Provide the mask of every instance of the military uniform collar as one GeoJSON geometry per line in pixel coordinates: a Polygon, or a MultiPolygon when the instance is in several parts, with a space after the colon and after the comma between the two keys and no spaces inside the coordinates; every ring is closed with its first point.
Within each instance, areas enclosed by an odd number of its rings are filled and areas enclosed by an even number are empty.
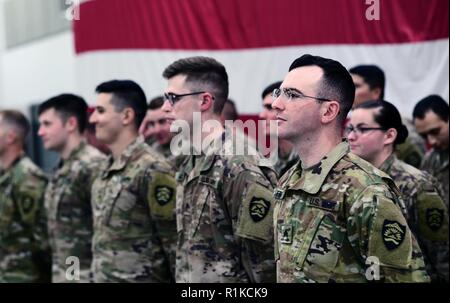
{"type": "Polygon", "coordinates": [[[318,193],[330,171],[340,159],[342,159],[345,155],[349,153],[349,145],[345,140],[335,147],[332,151],[322,158],[320,162],[315,165],[306,169],[301,169],[301,161],[298,162],[297,167],[291,175],[287,183],[287,188],[295,190],[302,190],[308,193],[313,195],[318,193]]]}
{"type": "Polygon", "coordinates": [[[209,146],[207,146],[198,156],[198,153],[188,156],[185,160],[182,165],[184,167],[182,171],[179,171],[183,174],[179,178],[177,175],[177,180],[179,181],[184,178],[184,176],[188,175],[188,182],[199,176],[202,172],[210,170],[211,167],[215,161],[216,157],[221,151],[223,144],[226,140],[225,131],[222,134],[213,140],[209,146]]]}
{"type": "Polygon", "coordinates": [[[112,164],[107,168],[103,174],[103,178],[106,178],[109,173],[122,170],[128,163],[133,155],[146,144],[144,139],[143,136],[139,136],[130,144],[129,144],[116,161],[113,157],[111,154],[108,158],[108,163],[112,164]]]}
{"type": "Polygon", "coordinates": [[[383,163],[380,167],[379,169],[382,171],[386,172],[386,173],[390,171],[395,162],[398,161],[397,158],[393,152],[383,163]]]}
{"type": "Polygon", "coordinates": [[[55,169],[59,175],[67,173],[70,169],[70,164],[74,159],[78,158],[78,157],[81,152],[86,146],[86,143],[83,139],[80,144],[74,149],[70,153],[68,158],[64,160],[64,159],[61,158],[56,168],[55,169]]]}
{"type": "Polygon", "coordinates": [[[438,155],[439,163],[442,163],[441,168],[442,169],[444,169],[448,167],[449,165],[449,150],[439,150],[435,149],[435,151],[438,155]]]}
{"type": "Polygon", "coordinates": [[[24,158],[26,157],[24,153],[22,151],[19,156],[12,162],[9,168],[0,170],[0,184],[4,182],[5,180],[9,179],[9,177],[12,173],[13,171],[24,158]]]}

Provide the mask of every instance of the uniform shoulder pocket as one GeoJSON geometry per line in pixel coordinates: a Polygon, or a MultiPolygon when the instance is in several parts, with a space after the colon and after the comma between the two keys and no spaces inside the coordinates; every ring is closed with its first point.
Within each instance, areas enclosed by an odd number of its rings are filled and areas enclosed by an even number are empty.
{"type": "Polygon", "coordinates": [[[273,206],[274,208],[273,192],[259,183],[252,183],[249,187],[240,207],[237,225],[236,234],[241,237],[261,241],[271,241],[273,238],[273,206]]]}
{"type": "Polygon", "coordinates": [[[174,219],[175,214],[174,209],[175,209],[176,193],[176,182],[173,176],[167,173],[155,172],[152,177],[152,180],[149,188],[148,195],[149,206],[152,214],[157,218],[170,220],[174,219]]]}
{"type": "Polygon", "coordinates": [[[447,241],[448,237],[448,230],[449,226],[448,215],[445,205],[440,196],[435,192],[421,192],[417,198],[417,207],[420,235],[426,239],[432,241],[447,241]]]}

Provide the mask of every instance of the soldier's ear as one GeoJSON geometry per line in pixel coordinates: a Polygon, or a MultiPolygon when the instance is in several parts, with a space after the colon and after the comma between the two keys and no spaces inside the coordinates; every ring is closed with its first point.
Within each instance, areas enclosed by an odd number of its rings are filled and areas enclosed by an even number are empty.
{"type": "Polygon", "coordinates": [[[384,144],[387,145],[392,144],[394,143],[397,136],[397,130],[394,128],[389,128],[385,133],[385,137],[384,144]]]}
{"type": "Polygon", "coordinates": [[[18,136],[17,132],[12,130],[13,129],[9,129],[7,132],[6,137],[6,142],[7,144],[11,144],[15,142],[18,138],[18,136]]]}
{"type": "Polygon", "coordinates": [[[203,113],[203,111],[208,111],[213,106],[214,102],[214,97],[209,93],[205,93],[202,95],[201,106],[200,104],[200,109],[203,113]]]}
{"type": "Polygon", "coordinates": [[[123,109],[122,114],[122,121],[123,125],[128,125],[134,123],[135,118],[135,114],[134,110],[130,107],[127,107],[123,109]]]}
{"type": "Polygon", "coordinates": [[[75,116],[72,116],[68,118],[65,124],[65,126],[70,132],[77,131],[78,129],[78,122],[75,116]]]}
{"type": "Polygon", "coordinates": [[[320,108],[321,114],[321,121],[323,124],[327,124],[334,121],[337,117],[339,114],[340,110],[340,106],[339,102],[335,101],[329,101],[327,102],[321,103],[321,110],[320,108]]]}

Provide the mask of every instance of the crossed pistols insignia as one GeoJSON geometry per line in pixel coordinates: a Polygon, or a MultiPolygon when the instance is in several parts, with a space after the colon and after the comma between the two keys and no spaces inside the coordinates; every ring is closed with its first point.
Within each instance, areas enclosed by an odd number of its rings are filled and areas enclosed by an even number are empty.
{"type": "Polygon", "coordinates": [[[384,244],[388,250],[392,250],[397,248],[401,245],[405,238],[406,232],[406,226],[401,224],[400,223],[396,221],[384,220],[383,226],[382,229],[382,237],[384,244]]]}
{"type": "Polygon", "coordinates": [[[171,188],[167,186],[157,186],[155,189],[155,198],[158,203],[162,206],[163,206],[170,202],[172,199],[174,192],[175,191],[171,188]]]}
{"type": "Polygon", "coordinates": [[[264,219],[267,215],[270,209],[270,202],[262,198],[254,197],[253,197],[249,205],[249,210],[250,216],[255,223],[259,222],[264,219]]]}

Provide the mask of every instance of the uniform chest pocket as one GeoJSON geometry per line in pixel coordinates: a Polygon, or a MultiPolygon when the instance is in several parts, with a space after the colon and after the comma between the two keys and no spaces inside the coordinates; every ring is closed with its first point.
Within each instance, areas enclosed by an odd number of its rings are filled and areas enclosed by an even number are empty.
{"type": "Polygon", "coordinates": [[[338,261],[340,251],[346,231],[336,221],[340,206],[339,202],[319,199],[311,199],[306,203],[305,214],[304,218],[311,217],[309,224],[305,224],[306,229],[297,233],[294,238],[294,242],[301,243],[297,245],[298,249],[295,254],[295,258],[296,269],[302,272],[308,278],[318,282],[327,282],[333,273],[338,261]]]}

